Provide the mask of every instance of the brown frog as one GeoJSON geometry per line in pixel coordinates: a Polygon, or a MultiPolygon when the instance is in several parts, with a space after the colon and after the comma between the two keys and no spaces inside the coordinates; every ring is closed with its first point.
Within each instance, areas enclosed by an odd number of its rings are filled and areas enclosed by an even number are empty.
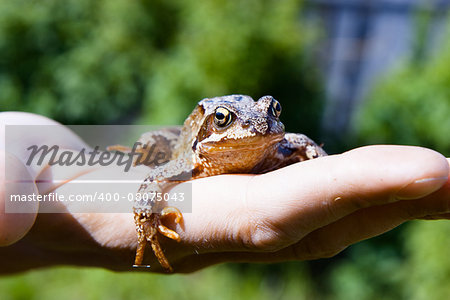
{"type": "MultiPolygon", "coordinates": [[[[152,166],[151,171],[137,192],[142,195],[159,193],[165,191],[173,185],[187,180],[222,174],[239,173],[261,174],[298,162],[327,155],[323,149],[303,134],[284,133],[284,127],[279,118],[281,111],[281,104],[271,96],[265,96],[256,101],[246,95],[231,95],[221,97],[202,99],[186,121],[181,129],[146,133],[138,141],[143,144],[137,150],[145,155],[151,144],[157,143],[170,157],[169,162],[161,166],[152,166]]],[[[135,202],[134,209],[135,221],[138,238],[138,244],[134,266],[142,266],[145,247],[149,243],[162,267],[168,272],[173,271],[160,246],[158,233],[179,242],[180,238],[176,232],[163,225],[164,218],[170,214],[178,224],[182,219],[182,215],[175,207],[163,207],[163,202],[155,200],[150,197],[143,198],[135,202]]]]}

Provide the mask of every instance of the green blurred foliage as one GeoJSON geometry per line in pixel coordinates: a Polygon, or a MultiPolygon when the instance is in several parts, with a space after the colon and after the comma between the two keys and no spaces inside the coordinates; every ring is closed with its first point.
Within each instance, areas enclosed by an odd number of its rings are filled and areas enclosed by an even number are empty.
{"type": "Polygon", "coordinates": [[[56,268],[3,278],[0,282],[0,299],[5,300],[20,300],[61,299],[62,297],[66,300],[79,299],[107,299],[111,300],[120,299],[164,299],[168,300],[189,299],[215,299],[219,300],[246,299],[264,300],[279,299],[290,299],[294,300],[311,299],[311,292],[305,279],[305,268],[296,262],[288,272],[284,272],[278,276],[268,276],[267,272],[237,272],[225,266],[217,266],[189,275],[183,275],[163,276],[151,274],[125,273],[115,273],[99,269],[56,268]]]}
{"type": "Polygon", "coordinates": [[[405,298],[413,300],[442,299],[448,299],[450,292],[450,226],[449,221],[435,221],[433,222],[415,222],[408,227],[406,233],[406,246],[408,258],[404,265],[405,269],[405,283],[404,292],[405,298]]]}
{"type": "Polygon", "coordinates": [[[359,144],[385,143],[418,145],[434,149],[450,157],[450,42],[443,49],[429,60],[410,63],[400,68],[380,82],[357,115],[354,125],[359,144]]]}
{"type": "Polygon", "coordinates": [[[257,97],[267,94],[271,94],[280,100],[283,106],[283,119],[288,123],[287,128],[294,131],[303,128],[310,132],[319,127],[321,104],[318,100],[318,89],[312,66],[305,51],[305,42],[309,40],[308,31],[302,28],[298,20],[300,10],[299,1],[200,1],[193,5],[187,1],[182,4],[179,21],[179,29],[174,47],[160,57],[147,100],[151,120],[176,122],[183,118],[198,100],[204,97],[236,93],[248,94],[257,97]],[[182,110],[176,108],[184,105],[182,110]]]}
{"type": "Polygon", "coordinates": [[[450,292],[450,223],[446,220],[441,221],[416,221],[410,222],[393,231],[371,240],[352,246],[349,250],[345,258],[337,262],[329,274],[325,274],[328,289],[322,294],[326,299],[369,300],[383,299],[434,300],[448,299],[450,292]]]}
{"type": "Polygon", "coordinates": [[[249,94],[255,98],[268,94],[278,97],[284,107],[283,118],[291,131],[301,130],[314,136],[320,126],[321,98],[320,88],[306,49],[311,40],[311,31],[300,22],[301,0],[200,1],[162,0],[68,1],[49,0],[43,1],[0,1],[0,106],[4,110],[24,110],[45,115],[67,124],[131,123],[138,118],[139,123],[166,124],[181,123],[192,110],[196,102],[203,98],[235,93],[249,94]]]}
{"type": "Polygon", "coordinates": [[[155,35],[147,19],[155,19],[158,14],[149,15],[134,1],[0,1],[0,91],[0,103],[3,109],[29,111],[49,116],[65,123],[101,123],[117,119],[124,113],[139,105],[139,98],[143,91],[145,66],[149,63],[145,59],[153,50],[155,35]]]}
{"type": "Polygon", "coordinates": [[[328,299],[363,300],[390,299],[394,300],[405,299],[403,288],[406,284],[404,241],[403,237],[399,234],[399,230],[393,230],[378,237],[353,245],[348,249],[345,257],[336,262],[331,271],[325,275],[327,284],[326,297],[328,299]]]}

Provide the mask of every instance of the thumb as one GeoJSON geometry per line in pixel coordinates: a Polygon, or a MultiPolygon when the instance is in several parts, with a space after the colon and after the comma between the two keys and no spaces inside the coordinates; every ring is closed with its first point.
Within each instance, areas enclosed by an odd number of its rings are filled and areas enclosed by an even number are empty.
{"type": "Polygon", "coordinates": [[[13,202],[11,196],[25,196],[35,194],[37,196],[38,192],[33,179],[26,168],[20,160],[15,156],[6,152],[0,151],[0,246],[7,246],[18,241],[30,230],[34,223],[38,209],[38,202],[33,201],[29,202],[25,201],[13,202]]]}

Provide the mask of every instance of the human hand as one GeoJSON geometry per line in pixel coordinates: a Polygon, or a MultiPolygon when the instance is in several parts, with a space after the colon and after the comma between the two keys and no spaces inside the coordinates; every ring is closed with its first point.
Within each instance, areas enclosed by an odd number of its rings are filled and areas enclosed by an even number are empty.
{"type": "MultiPolygon", "coordinates": [[[[176,272],[189,272],[211,265],[224,262],[271,262],[312,259],[332,256],[355,242],[381,234],[408,220],[422,218],[450,218],[450,200],[449,163],[440,154],[424,148],[400,146],[370,146],[335,155],[295,164],[276,171],[261,175],[223,175],[201,179],[179,185],[173,189],[182,189],[183,185],[192,184],[192,213],[183,213],[184,219],[181,224],[168,224],[180,234],[180,243],[161,237],[162,245],[176,272]]],[[[132,214],[117,214],[71,213],[69,206],[66,214],[39,214],[32,228],[25,237],[7,247],[0,248],[1,258],[5,273],[58,264],[68,264],[98,266],[118,270],[130,270],[133,263],[136,239],[132,214]]],[[[88,179],[98,177],[103,170],[88,168],[69,171],[59,168],[52,171],[68,178],[88,179]]],[[[67,135],[67,141],[56,141],[74,149],[84,146],[76,136],[67,135]]],[[[148,250],[146,258],[152,266],[149,271],[162,271],[153,255],[148,250]]],[[[57,192],[62,194],[71,192],[70,184],[55,187],[57,192]]],[[[132,170],[142,179],[145,175],[145,167],[132,170]]],[[[123,168],[110,168],[107,172],[123,172],[123,168]]],[[[9,226],[1,225],[0,230],[4,232],[10,230],[9,226]]],[[[6,214],[0,215],[0,220],[5,220],[6,214]]]]}

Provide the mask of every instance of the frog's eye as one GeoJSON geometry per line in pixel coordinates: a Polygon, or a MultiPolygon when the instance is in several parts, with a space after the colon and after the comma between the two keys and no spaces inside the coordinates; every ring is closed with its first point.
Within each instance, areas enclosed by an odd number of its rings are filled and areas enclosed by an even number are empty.
{"type": "Polygon", "coordinates": [[[271,112],[274,117],[279,117],[282,109],[280,104],[277,100],[273,99],[271,105],[271,112]]]}
{"type": "Polygon", "coordinates": [[[232,120],[232,116],[231,112],[227,109],[223,107],[218,107],[215,112],[215,115],[214,120],[216,125],[220,127],[224,127],[230,124],[232,120]]]}

